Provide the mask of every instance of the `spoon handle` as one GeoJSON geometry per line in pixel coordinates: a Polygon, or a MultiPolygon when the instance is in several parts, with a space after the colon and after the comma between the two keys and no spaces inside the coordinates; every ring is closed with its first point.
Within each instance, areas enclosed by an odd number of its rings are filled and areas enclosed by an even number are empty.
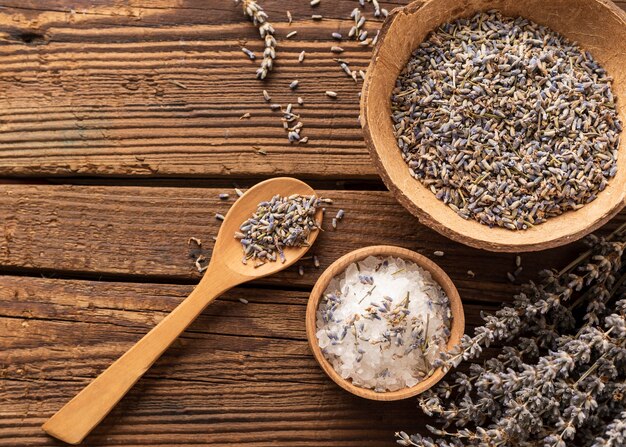
{"type": "Polygon", "coordinates": [[[236,276],[228,274],[222,270],[210,267],[202,280],[187,298],[182,302],[156,326],[47,421],[42,427],[45,432],[65,442],[72,444],[79,444],[110,411],[148,369],[209,304],[226,291],[242,281],[236,276]]]}

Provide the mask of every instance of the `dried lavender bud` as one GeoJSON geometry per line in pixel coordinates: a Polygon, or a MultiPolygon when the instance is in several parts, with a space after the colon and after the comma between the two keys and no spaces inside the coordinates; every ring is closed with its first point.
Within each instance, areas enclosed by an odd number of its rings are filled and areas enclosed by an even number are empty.
{"type": "Polygon", "coordinates": [[[241,49],[243,53],[247,55],[251,61],[256,59],[255,53],[251,51],[244,47],[241,48],[241,49]]]}
{"type": "Polygon", "coordinates": [[[188,240],[187,244],[190,245],[192,241],[193,242],[199,247],[203,246],[202,245],[202,241],[198,238],[194,237],[190,237],[188,240]]]}

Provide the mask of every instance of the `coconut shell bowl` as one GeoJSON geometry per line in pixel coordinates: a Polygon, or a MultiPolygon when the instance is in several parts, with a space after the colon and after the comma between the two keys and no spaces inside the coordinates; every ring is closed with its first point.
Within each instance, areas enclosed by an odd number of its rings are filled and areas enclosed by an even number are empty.
{"type": "Polygon", "coordinates": [[[458,291],[449,277],[439,266],[429,259],[413,251],[404,248],[393,246],[369,246],[351,252],[338,259],[325,270],[316,283],[310,295],[306,312],[306,328],[308,341],[315,358],[327,375],[338,385],[347,391],[355,395],[372,400],[383,401],[392,401],[410,398],[423,392],[432,387],[444,377],[445,373],[441,368],[437,368],[431,375],[413,386],[394,391],[379,392],[354,385],[350,379],[344,379],[333,367],[320,348],[316,334],[317,330],[317,311],[324,292],[333,278],[343,272],[352,263],[363,260],[370,256],[384,257],[391,256],[413,262],[431,274],[433,279],[439,284],[450,300],[450,307],[452,315],[449,340],[447,346],[448,351],[459,344],[464,332],[465,322],[463,307],[458,291]]]}
{"type": "Polygon", "coordinates": [[[475,247],[492,251],[509,252],[535,251],[563,245],[580,238],[601,226],[614,216],[626,205],[626,136],[622,132],[617,161],[617,173],[595,200],[575,211],[568,211],[526,230],[514,231],[499,227],[491,228],[472,219],[464,220],[410,174],[393,134],[390,98],[398,76],[406,65],[415,49],[427,38],[428,34],[442,24],[464,17],[470,17],[479,12],[495,9],[507,16],[521,16],[548,27],[575,42],[584,50],[589,51],[614,79],[612,89],[617,100],[618,116],[626,124],[626,13],[607,0],[426,0],[412,3],[391,13],[384,24],[368,70],[361,97],[361,119],[366,143],[374,163],[384,182],[400,203],[425,225],[454,240],[475,247]]]}

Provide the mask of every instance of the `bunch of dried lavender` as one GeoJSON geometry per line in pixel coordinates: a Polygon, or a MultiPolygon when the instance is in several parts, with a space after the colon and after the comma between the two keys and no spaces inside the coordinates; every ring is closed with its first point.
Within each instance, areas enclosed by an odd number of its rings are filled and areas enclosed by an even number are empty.
{"type": "Polygon", "coordinates": [[[258,27],[260,35],[265,44],[265,49],[263,53],[263,59],[259,68],[256,73],[257,78],[264,79],[273,67],[273,61],[276,56],[276,41],[274,36],[275,30],[268,20],[268,16],[257,2],[253,0],[235,0],[236,4],[242,3],[243,13],[252,20],[254,25],[258,27]]]}
{"type": "Polygon", "coordinates": [[[540,284],[529,283],[515,299],[513,306],[503,308],[494,315],[484,316],[485,324],[477,329],[473,337],[466,336],[456,351],[442,356],[442,367],[454,367],[462,360],[474,359],[493,342],[500,342],[499,355],[482,362],[474,361],[469,367],[469,373],[455,372],[452,383],[444,382],[420,398],[420,406],[425,413],[438,416],[444,424],[441,428],[427,427],[438,439],[416,435],[398,434],[398,443],[407,446],[546,446],[563,447],[569,445],[602,447],[625,445],[626,375],[626,268],[623,264],[626,241],[626,223],[607,238],[589,237],[590,249],[562,270],[544,272],[540,284]],[[454,424],[460,429],[449,431],[448,427],[454,424]]]}

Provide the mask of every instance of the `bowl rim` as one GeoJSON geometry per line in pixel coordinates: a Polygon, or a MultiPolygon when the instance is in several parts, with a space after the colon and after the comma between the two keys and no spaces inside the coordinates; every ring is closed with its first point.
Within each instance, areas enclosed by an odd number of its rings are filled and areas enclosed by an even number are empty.
{"type": "Polygon", "coordinates": [[[317,362],[324,371],[334,382],[345,390],[359,397],[379,401],[393,401],[409,398],[428,390],[443,378],[447,372],[437,367],[432,375],[412,387],[404,388],[396,391],[378,392],[353,385],[349,379],[343,379],[335,370],[323,354],[317,340],[316,333],[316,320],[317,310],[324,291],[332,279],[346,269],[349,264],[362,260],[370,256],[393,256],[414,262],[421,267],[428,271],[449,297],[452,315],[451,332],[447,347],[448,351],[459,344],[465,328],[465,316],[461,299],[456,287],[445,271],[430,259],[414,251],[402,247],[386,245],[379,245],[365,247],[349,252],[332,263],[319,277],[312,290],[308,300],[306,312],[306,331],[309,346],[317,362]]]}
{"type": "MultiPolygon", "coordinates": [[[[381,117],[381,109],[371,104],[373,77],[388,64],[388,60],[379,63],[380,53],[389,37],[389,33],[399,17],[427,13],[423,11],[438,4],[439,0],[418,0],[392,10],[383,24],[367,70],[367,75],[362,87],[360,107],[360,121],[366,146],[378,173],[396,200],[423,224],[452,240],[477,248],[495,252],[520,252],[537,251],[561,246],[579,239],[602,226],[626,207],[626,187],[624,183],[624,174],[619,174],[609,182],[609,186],[598,194],[597,200],[576,211],[568,211],[528,230],[513,231],[497,227],[491,228],[473,220],[465,220],[437,199],[435,204],[419,201],[416,197],[425,195],[428,191],[417,188],[418,192],[406,193],[402,187],[408,180],[422,184],[408,174],[408,166],[405,174],[399,173],[392,164],[393,155],[387,155],[391,142],[383,141],[376,135],[373,122],[384,120],[386,116],[381,117]]],[[[594,0],[593,7],[601,8],[626,27],[626,13],[610,1],[594,0]]],[[[619,147],[618,167],[621,172],[626,170],[626,143],[626,130],[619,147]]],[[[617,112],[626,124],[626,106],[621,106],[617,112]]],[[[475,13],[489,8],[475,8],[475,13]]],[[[476,0],[465,3],[480,3],[476,0]]],[[[400,157],[400,151],[394,143],[400,157]]],[[[492,9],[499,9],[497,4],[492,9]]]]}

